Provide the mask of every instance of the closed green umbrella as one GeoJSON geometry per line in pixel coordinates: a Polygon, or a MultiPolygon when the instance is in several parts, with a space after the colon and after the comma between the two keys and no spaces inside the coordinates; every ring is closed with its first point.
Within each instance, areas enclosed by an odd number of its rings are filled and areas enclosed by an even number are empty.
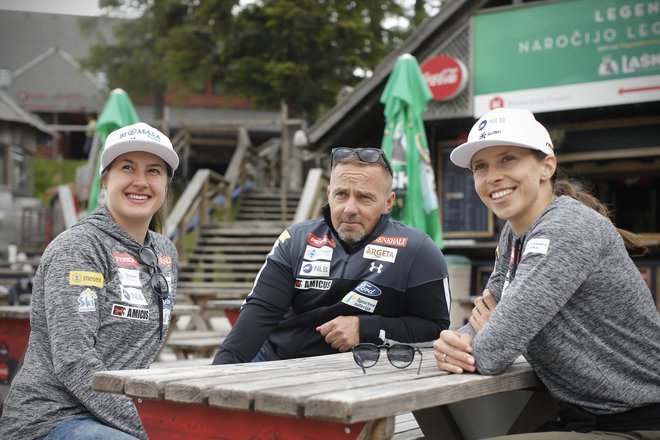
{"type": "Polygon", "coordinates": [[[428,103],[433,97],[415,57],[409,54],[404,54],[399,57],[379,101],[385,105],[384,112],[386,123],[382,144],[382,148],[391,162],[394,173],[393,185],[397,200],[392,211],[392,218],[398,220],[407,225],[426,232],[440,248],[444,247],[438,208],[438,201],[434,175],[422,117],[426,111],[428,103]]]}
{"type": "MultiPolygon", "coordinates": [[[[97,122],[97,129],[101,145],[103,146],[108,135],[112,132],[119,128],[139,122],[139,118],[131,100],[127,93],[122,89],[118,88],[111,91],[97,122]]],[[[97,162],[95,168],[95,176],[93,180],[88,207],[88,213],[95,209],[99,203],[98,198],[100,187],[100,159],[103,148],[102,146],[97,157],[97,162]]]]}

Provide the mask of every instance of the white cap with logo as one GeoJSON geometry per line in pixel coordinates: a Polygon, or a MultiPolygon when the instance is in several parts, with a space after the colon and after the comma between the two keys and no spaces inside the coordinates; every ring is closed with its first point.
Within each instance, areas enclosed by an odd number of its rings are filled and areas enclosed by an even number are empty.
{"type": "Polygon", "coordinates": [[[101,157],[101,171],[105,170],[116,158],[125,153],[135,151],[142,151],[151,153],[163,159],[171,168],[173,173],[179,165],[179,158],[172,146],[170,139],[158,130],[142,122],[120,128],[110,133],[107,137],[101,157]]]}
{"type": "Polygon", "coordinates": [[[450,158],[453,163],[461,167],[470,168],[471,160],[474,154],[484,148],[495,146],[513,146],[527,148],[541,151],[547,155],[554,156],[554,151],[552,142],[548,132],[543,125],[538,122],[530,111],[525,109],[503,108],[497,108],[482,116],[474,125],[469,133],[467,142],[460,145],[451,152],[450,158]]]}

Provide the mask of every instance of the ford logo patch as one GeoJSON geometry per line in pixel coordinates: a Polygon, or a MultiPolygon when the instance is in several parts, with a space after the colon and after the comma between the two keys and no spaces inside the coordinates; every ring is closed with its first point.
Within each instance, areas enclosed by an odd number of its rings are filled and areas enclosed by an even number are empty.
{"type": "Polygon", "coordinates": [[[356,293],[357,292],[363,294],[367,296],[373,296],[373,297],[381,295],[382,291],[376,286],[367,281],[363,281],[354,289],[356,293]]]}

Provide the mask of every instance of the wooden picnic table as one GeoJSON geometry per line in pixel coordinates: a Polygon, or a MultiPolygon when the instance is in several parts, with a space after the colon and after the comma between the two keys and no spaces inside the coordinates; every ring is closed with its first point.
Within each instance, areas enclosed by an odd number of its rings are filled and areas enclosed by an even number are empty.
{"type": "MultiPolygon", "coordinates": [[[[199,366],[100,372],[94,375],[92,386],[97,391],[125,394],[133,398],[148,435],[152,438],[168,440],[182,438],[213,439],[275,438],[282,439],[384,439],[392,437],[395,415],[413,412],[426,438],[464,438],[447,405],[476,398],[538,387],[539,382],[531,367],[522,359],[500,376],[487,376],[475,374],[452,375],[438,370],[431,349],[423,349],[421,373],[417,374],[418,359],[407,369],[398,369],[389,364],[383,350],[379,363],[363,374],[350,353],[270,362],[212,366],[199,366]]],[[[543,417],[530,418],[528,410],[523,416],[513,415],[503,432],[495,430],[492,435],[506,433],[509,428],[548,419],[543,417]]],[[[499,411],[514,408],[520,413],[522,406],[497,403],[499,411]]],[[[479,421],[480,414],[469,414],[479,421]]]]}

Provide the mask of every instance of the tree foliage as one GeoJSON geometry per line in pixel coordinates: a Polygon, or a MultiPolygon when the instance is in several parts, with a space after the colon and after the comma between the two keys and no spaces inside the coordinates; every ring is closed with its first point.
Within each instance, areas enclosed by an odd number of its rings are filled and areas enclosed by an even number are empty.
{"type": "Polygon", "coordinates": [[[362,79],[359,72],[370,72],[426,15],[423,0],[416,0],[412,12],[405,10],[394,0],[266,0],[244,3],[237,0],[99,0],[100,6],[115,9],[130,6],[145,11],[140,18],[121,23],[116,30],[117,41],[112,44],[106,42],[93,47],[87,66],[107,72],[111,86],[121,86],[131,93],[150,91],[157,97],[166,89],[184,85],[193,86],[211,81],[221,84],[224,93],[248,98],[260,108],[278,109],[281,101],[287,102],[291,113],[312,120],[323,110],[333,105],[338,92],[345,85],[353,85],[362,79]],[[410,20],[410,25],[404,28],[390,25],[395,20],[402,17],[410,20]]]}

